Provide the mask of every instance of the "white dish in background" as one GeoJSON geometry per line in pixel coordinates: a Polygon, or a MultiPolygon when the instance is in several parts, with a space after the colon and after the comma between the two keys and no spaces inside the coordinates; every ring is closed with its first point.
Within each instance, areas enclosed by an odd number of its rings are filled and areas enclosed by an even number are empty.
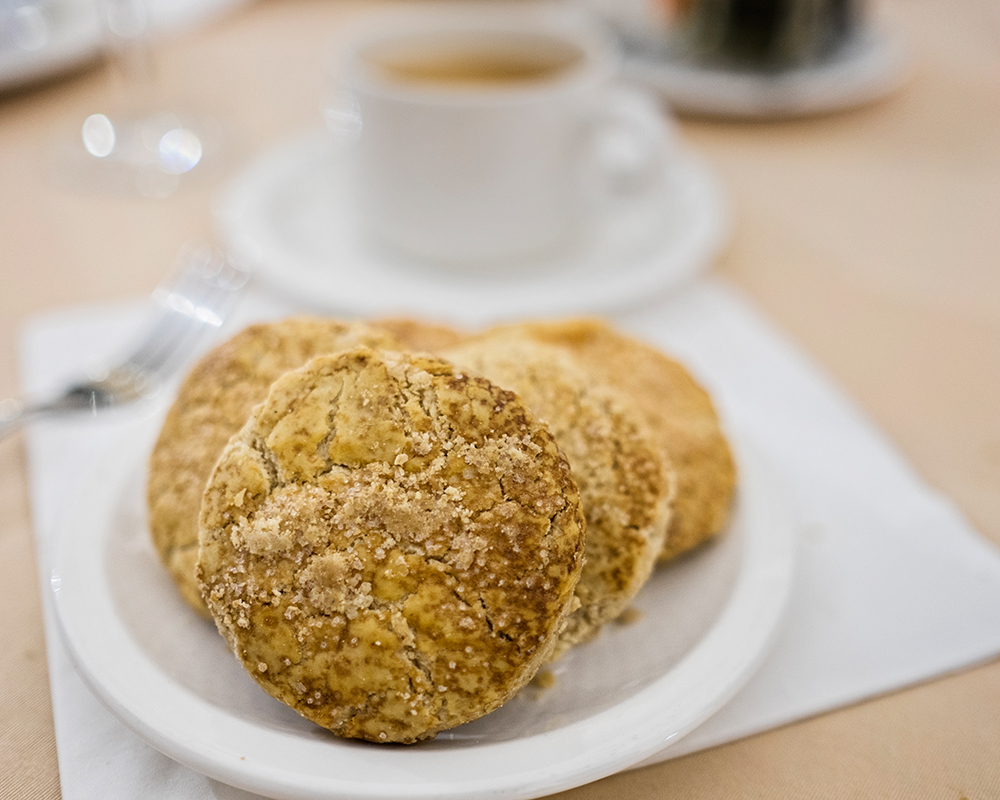
{"type": "Polygon", "coordinates": [[[54,76],[80,66],[99,55],[102,44],[102,32],[94,4],[88,0],[41,0],[32,3],[26,1],[18,11],[19,17],[0,18],[5,24],[0,27],[0,91],[6,91],[22,85],[54,76]]]}
{"type": "Polygon", "coordinates": [[[715,543],[656,573],[637,598],[638,620],[628,625],[609,625],[596,640],[575,649],[555,666],[556,684],[543,692],[529,687],[498,711],[415,746],[383,746],[338,739],[263,693],[232,657],[214,627],[184,604],[151,547],[145,521],[143,464],[156,428],[150,423],[141,436],[134,432],[106,455],[65,519],[51,581],[62,635],[81,675],[112,712],[154,747],[189,767],[226,783],[272,797],[341,800],[492,799],[537,797],[587,783],[635,764],[673,744],[719,709],[754,672],[768,649],[786,601],[793,572],[795,535],[779,489],[753,449],[738,448],[741,487],[730,527],[715,543]]]}
{"type": "MultiPolygon", "coordinates": [[[[33,18],[14,36],[3,37],[0,30],[0,91],[5,91],[58,75],[82,66],[99,56],[104,46],[104,33],[97,13],[98,3],[93,0],[23,0],[21,5],[38,10],[28,12],[33,18]]],[[[247,2],[247,0],[145,0],[151,30],[157,33],[189,28],[247,2]]]]}
{"type": "Polygon", "coordinates": [[[873,25],[863,29],[828,58],[813,65],[777,72],[738,71],[703,67],[679,59],[671,60],[667,45],[630,39],[624,69],[625,76],[662,96],[675,111],[721,117],[746,118],[794,117],[846,109],[879,99],[898,89],[907,77],[908,53],[902,34],[893,28],[873,25]]]}
{"type": "Polygon", "coordinates": [[[218,206],[221,238],[254,265],[258,276],[279,291],[315,308],[365,315],[408,313],[473,324],[515,317],[608,311],[633,303],[688,280],[705,269],[723,245],[728,227],[727,212],[720,188],[703,163],[685,151],[668,155],[659,186],[639,200],[621,200],[597,215],[585,241],[579,241],[573,250],[548,262],[521,265],[500,271],[473,274],[422,263],[364,241],[348,189],[349,152],[325,134],[305,137],[269,153],[234,182],[218,206]]]}

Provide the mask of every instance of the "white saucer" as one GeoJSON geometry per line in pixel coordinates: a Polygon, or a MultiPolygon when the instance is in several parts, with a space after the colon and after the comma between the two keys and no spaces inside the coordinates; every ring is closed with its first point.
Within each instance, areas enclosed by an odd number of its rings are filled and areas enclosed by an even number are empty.
{"type": "Polygon", "coordinates": [[[714,543],[655,573],[634,602],[639,617],[629,625],[609,625],[592,641],[577,647],[554,666],[555,685],[540,692],[529,687],[497,711],[416,746],[382,746],[336,738],[265,694],[238,664],[211,623],[195,614],[181,599],[153,549],[146,523],[144,466],[159,424],[155,418],[106,453],[66,515],[51,580],[61,632],[80,674],[111,711],[156,749],[208,776],[269,797],[334,800],[508,800],[543,796],[592,781],[637,763],[672,745],[725,704],[755,671],[768,650],[779,623],[793,578],[796,534],[780,487],[755,449],[737,446],[741,489],[727,528],[714,543]]]}
{"type": "Polygon", "coordinates": [[[364,315],[410,313],[474,325],[505,318],[604,311],[623,306],[688,280],[709,265],[726,238],[727,214],[720,189],[704,164],[686,151],[669,156],[659,185],[644,197],[612,204],[589,225],[589,239],[576,243],[572,251],[545,263],[519,265],[507,271],[475,274],[440,268],[389,252],[365,241],[352,207],[347,186],[348,152],[326,135],[312,135],[281,147],[255,164],[230,187],[219,208],[220,234],[229,246],[252,263],[262,280],[312,307],[364,315]]]}
{"type": "Polygon", "coordinates": [[[900,31],[891,27],[871,26],[862,30],[824,61],[809,66],[782,72],[756,72],[706,68],[679,60],[672,60],[663,44],[654,47],[634,39],[627,45],[630,53],[625,63],[625,76],[662,95],[675,111],[713,116],[745,118],[792,117],[835,111],[867,103],[885,96],[900,87],[907,76],[908,50],[900,31]]]}
{"type": "Polygon", "coordinates": [[[29,17],[18,22],[11,21],[6,37],[0,41],[0,92],[35,81],[51,77],[79,66],[96,57],[102,45],[102,31],[92,3],[85,0],[43,0],[33,5],[27,4],[29,17]]]}

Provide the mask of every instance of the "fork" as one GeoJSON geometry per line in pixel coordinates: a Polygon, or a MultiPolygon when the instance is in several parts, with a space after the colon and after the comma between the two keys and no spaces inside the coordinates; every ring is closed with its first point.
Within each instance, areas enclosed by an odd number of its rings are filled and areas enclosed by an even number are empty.
{"type": "Polygon", "coordinates": [[[178,260],[178,265],[154,291],[151,297],[155,310],[137,343],[129,354],[115,366],[97,372],[68,386],[59,394],[50,398],[33,400],[14,398],[0,401],[0,440],[32,419],[81,411],[95,412],[151,396],[175,369],[192,354],[206,332],[219,328],[234,304],[240,291],[249,278],[249,273],[222,250],[206,243],[185,248],[178,260]]]}

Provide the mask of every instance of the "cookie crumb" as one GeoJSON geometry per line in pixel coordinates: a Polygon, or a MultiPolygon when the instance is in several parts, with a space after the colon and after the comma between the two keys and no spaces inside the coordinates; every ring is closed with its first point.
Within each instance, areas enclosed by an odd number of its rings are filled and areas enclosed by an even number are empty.
{"type": "Polygon", "coordinates": [[[543,691],[554,687],[557,683],[557,679],[554,673],[549,669],[541,669],[534,677],[530,684],[535,688],[543,691]]]}
{"type": "Polygon", "coordinates": [[[631,625],[641,620],[643,615],[641,611],[633,606],[630,606],[623,611],[615,620],[618,625],[625,626],[631,625]]]}

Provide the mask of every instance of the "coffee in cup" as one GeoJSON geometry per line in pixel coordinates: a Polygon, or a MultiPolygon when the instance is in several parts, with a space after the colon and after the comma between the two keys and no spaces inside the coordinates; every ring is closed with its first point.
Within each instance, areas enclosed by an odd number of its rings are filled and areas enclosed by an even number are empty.
{"type": "Polygon", "coordinates": [[[415,86],[475,90],[504,90],[555,81],[579,64],[585,56],[580,49],[558,38],[546,37],[509,37],[497,36],[476,47],[473,42],[451,41],[419,41],[411,43],[409,47],[375,47],[365,55],[386,81],[415,86]]]}

